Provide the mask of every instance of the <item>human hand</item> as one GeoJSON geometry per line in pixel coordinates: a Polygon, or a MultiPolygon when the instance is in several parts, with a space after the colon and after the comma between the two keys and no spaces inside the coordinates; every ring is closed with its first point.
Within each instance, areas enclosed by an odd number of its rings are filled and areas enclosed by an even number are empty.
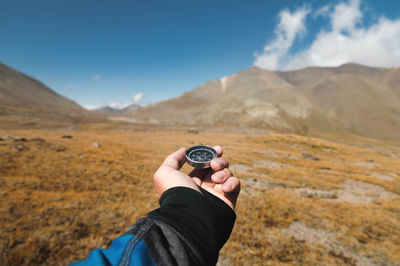
{"type": "Polygon", "coordinates": [[[210,168],[200,169],[195,169],[188,175],[185,174],[179,171],[185,162],[186,158],[185,154],[186,150],[182,148],[168,156],[163,163],[154,174],[154,183],[159,195],[170,188],[180,186],[191,188],[201,193],[199,186],[221,199],[233,209],[234,209],[240,190],[240,182],[238,178],[232,176],[232,172],[228,168],[229,164],[225,159],[221,158],[223,151],[219,145],[214,147],[218,154],[218,157],[212,160],[210,168]]]}

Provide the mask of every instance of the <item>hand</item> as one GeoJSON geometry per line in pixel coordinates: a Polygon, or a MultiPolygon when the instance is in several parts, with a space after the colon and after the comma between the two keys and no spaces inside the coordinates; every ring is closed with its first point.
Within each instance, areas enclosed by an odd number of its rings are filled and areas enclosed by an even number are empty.
{"type": "Polygon", "coordinates": [[[240,190],[240,182],[238,178],[232,176],[232,172],[228,168],[229,163],[225,159],[221,158],[223,151],[219,145],[214,147],[218,154],[218,157],[211,161],[211,167],[203,169],[195,169],[188,175],[185,174],[179,171],[185,162],[186,158],[185,154],[186,150],[182,148],[168,156],[163,163],[155,173],[154,176],[154,183],[159,195],[170,188],[180,186],[191,188],[201,193],[199,186],[221,199],[233,209],[234,209],[240,190]]]}

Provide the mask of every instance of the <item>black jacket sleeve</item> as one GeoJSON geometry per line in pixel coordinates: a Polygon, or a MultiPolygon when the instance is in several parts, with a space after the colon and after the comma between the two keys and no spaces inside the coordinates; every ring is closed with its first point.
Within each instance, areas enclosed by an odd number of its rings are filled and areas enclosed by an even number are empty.
{"type": "Polygon", "coordinates": [[[215,265],[218,259],[219,252],[229,237],[233,228],[236,216],[234,212],[227,204],[217,197],[201,188],[201,193],[192,189],[183,187],[174,187],[164,192],[160,198],[160,208],[149,213],[147,217],[138,221],[127,233],[136,234],[141,231],[146,230],[142,237],[151,256],[155,263],[159,265],[215,265]]]}

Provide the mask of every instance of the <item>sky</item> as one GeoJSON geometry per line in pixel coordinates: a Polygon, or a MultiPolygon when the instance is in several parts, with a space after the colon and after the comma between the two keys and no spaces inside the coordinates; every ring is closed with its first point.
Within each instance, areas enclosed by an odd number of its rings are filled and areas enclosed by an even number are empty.
{"type": "Polygon", "coordinates": [[[94,108],[108,105],[118,109],[133,103],[144,105],[176,97],[210,80],[216,80],[255,65],[270,70],[284,71],[303,68],[309,66],[338,66],[349,61],[382,68],[400,66],[400,0],[350,0],[336,1],[260,0],[240,1],[230,0],[176,1],[148,0],[144,1],[38,0],[0,0],[0,62],[39,80],[58,93],[73,100],[85,108],[94,108]]]}

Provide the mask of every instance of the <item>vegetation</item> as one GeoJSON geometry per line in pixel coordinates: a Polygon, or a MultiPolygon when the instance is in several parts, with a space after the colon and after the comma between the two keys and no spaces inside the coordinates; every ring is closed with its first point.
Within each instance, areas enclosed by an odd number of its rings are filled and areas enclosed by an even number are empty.
{"type": "MultiPolygon", "coordinates": [[[[156,193],[152,183],[152,175],[166,155],[182,146],[188,147],[198,143],[211,145],[218,144],[224,147],[225,157],[230,161],[232,172],[242,180],[242,189],[237,208],[237,222],[231,237],[221,253],[220,265],[301,264],[394,265],[400,261],[400,148],[393,143],[359,139],[356,146],[318,139],[285,134],[257,134],[204,132],[180,128],[176,129],[141,127],[123,131],[123,125],[109,124],[98,124],[94,126],[86,125],[72,131],[34,129],[24,130],[0,130],[0,136],[11,135],[0,142],[0,235],[1,265],[45,264],[50,265],[65,264],[85,258],[93,248],[106,248],[114,238],[118,236],[139,218],[158,206],[156,193]]],[[[190,172],[190,167],[185,165],[183,171],[190,172]]]]}

